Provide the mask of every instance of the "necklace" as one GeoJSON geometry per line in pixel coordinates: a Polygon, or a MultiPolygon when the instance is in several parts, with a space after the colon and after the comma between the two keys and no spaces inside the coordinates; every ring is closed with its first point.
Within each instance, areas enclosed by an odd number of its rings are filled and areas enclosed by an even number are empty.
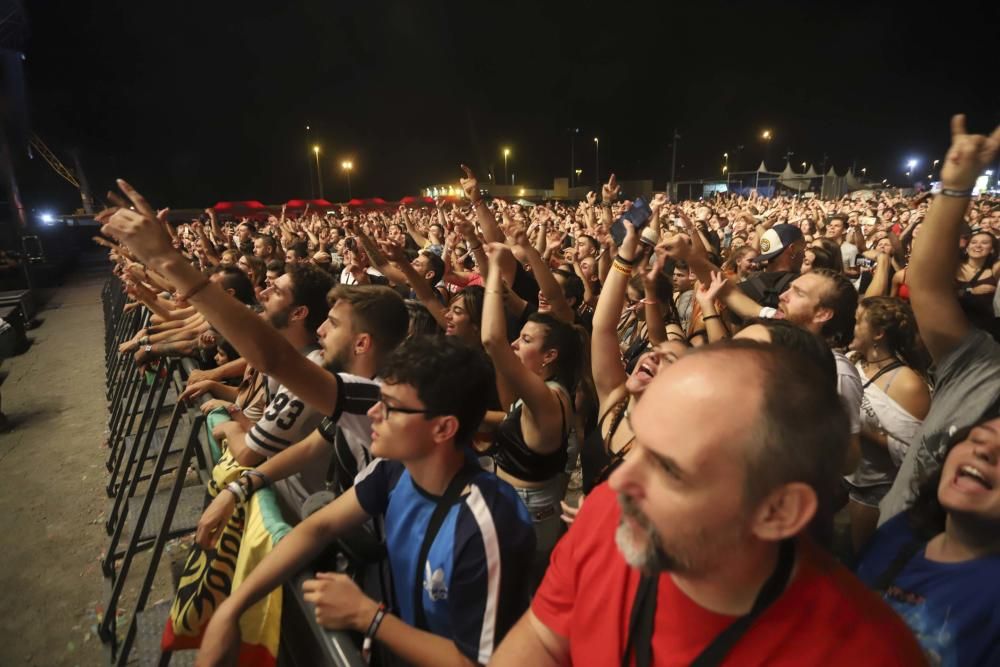
{"type": "Polygon", "coordinates": [[[896,359],[895,355],[890,355],[890,356],[872,360],[865,360],[861,363],[867,368],[881,363],[887,361],[896,359]]]}

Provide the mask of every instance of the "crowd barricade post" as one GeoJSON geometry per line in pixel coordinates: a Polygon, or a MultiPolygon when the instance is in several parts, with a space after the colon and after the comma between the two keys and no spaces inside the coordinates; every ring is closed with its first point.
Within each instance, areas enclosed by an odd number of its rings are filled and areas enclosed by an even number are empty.
{"type": "Polygon", "coordinates": [[[117,434],[117,430],[121,427],[122,419],[130,414],[133,407],[128,405],[132,393],[137,387],[129,381],[136,381],[136,368],[134,356],[125,354],[117,354],[113,363],[115,367],[110,381],[113,388],[110,395],[111,404],[110,408],[109,429],[112,438],[117,434]]]}
{"type": "MultiPolygon", "coordinates": [[[[114,574],[112,588],[99,631],[101,638],[106,641],[115,641],[117,608],[135,556],[140,552],[152,548],[156,549],[145,582],[139,592],[136,611],[141,611],[152,586],[152,580],[166,539],[192,532],[197,519],[190,514],[199,513],[204,504],[204,489],[200,486],[192,488],[191,495],[197,497],[196,512],[190,512],[184,525],[174,526],[177,504],[193,456],[197,456],[202,466],[201,455],[196,451],[197,433],[205,418],[199,414],[193,418],[185,418],[186,408],[183,403],[177,403],[174,408],[163,442],[157,455],[140,506],[129,512],[127,504],[118,523],[115,536],[120,539],[129,514],[133,517],[127,546],[120,554],[113,552],[118,543],[113,539],[106,556],[104,565],[109,565],[113,572],[114,562],[120,558],[122,563],[114,574]],[[176,476],[174,485],[165,499],[159,489],[159,482],[172,470],[176,476]],[[167,457],[179,451],[181,456],[179,464],[172,469],[167,466],[167,457]],[[175,441],[183,444],[182,450],[174,450],[170,446],[175,441]]],[[[138,474],[133,479],[138,484],[138,474]]],[[[128,504],[137,500],[137,495],[128,504]]]]}
{"type": "Polygon", "coordinates": [[[154,374],[152,382],[148,387],[142,371],[134,373],[140,386],[138,394],[146,393],[143,406],[130,414],[128,424],[112,442],[112,460],[111,474],[107,487],[108,497],[115,497],[116,501],[111,514],[108,519],[109,533],[119,509],[121,492],[122,487],[128,484],[135,461],[136,450],[142,440],[144,452],[147,451],[155,429],[156,422],[165,403],[169,387],[169,379],[158,372],[154,374]],[[138,415],[139,422],[135,431],[130,428],[138,415]]]}
{"type": "MultiPolygon", "coordinates": [[[[157,434],[155,420],[162,409],[169,387],[169,379],[165,377],[161,379],[159,374],[148,396],[157,395],[156,407],[148,406],[139,430],[129,446],[122,446],[122,457],[126,462],[122,477],[115,486],[116,491],[113,505],[106,524],[109,533],[112,537],[104,562],[104,570],[107,575],[115,559],[115,551],[128,518],[127,514],[128,500],[134,496],[142,476],[145,460],[149,457],[152,444],[157,434]]],[[[169,449],[170,442],[162,435],[161,450],[169,449]]],[[[171,419],[171,425],[177,412],[176,406],[171,419]]],[[[167,433],[171,432],[168,425],[167,433]]]]}
{"type": "MultiPolygon", "coordinates": [[[[184,443],[179,464],[174,471],[174,479],[166,499],[161,518],[151,511],[158,494],[155,482],[151,483],[136,521],[130,549],[138,547],[138,541],[144,533],[155,531],[150,547],[152,549],[148,566],[139,589],[134,607],[125,617],[128,621],[128,627],[123,641],[117,652],[116,664],[123,666],[127,664],[135,638],[140,616],[145,610],[167,540],[193,531],[194,523],[175,527],[174,522],[182,496],[186,492],[184,484],[192,459],[201,459],[197,434],[204,422],[204,416],[198,415],[194,420],[188,421],[184,429],[184,443]]],[[[167,446],[165,444],[156,460],[152,479],[158,481],[166,473],[167,446]]],[[[191,487],[190,494],[200,497],[199,510],[204,504],[205,492],[203,487],[191,487]]],[[[176,431],[179,419],[173,421],[172,430],[176,431]]],[[[162,632],[162,623],[157,623],[155,629],[162,632]]],[[[174,412],[179,415],[184,409],[179,407],[174,412]]],[[[170,432],[170,439],[174,438],[176,433],[170,432]]]]}

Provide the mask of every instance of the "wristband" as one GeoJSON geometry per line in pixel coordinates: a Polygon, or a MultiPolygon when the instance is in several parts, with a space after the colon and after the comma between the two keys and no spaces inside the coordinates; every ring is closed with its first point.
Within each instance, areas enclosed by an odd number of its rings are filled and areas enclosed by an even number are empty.
{"type": "Polygon", "coordinates": [[[638,262],[638,257],[631,259],[631,260],[623,258],[619,251],[619,254],[615,256],[615,261],[619,261],[625,265],[632,267],[638,262]]]}
{"type": "Polygon", "coordinates": [[[703,322],[712,319],[721,319],[721,316],[718,314],[714,314],[710,315],[704,315],[702,318],[703,322]]]}
{"type": "Polygon", "coordinates": [[[236,497],[238,504],[242,505],[246,502],[247,498],[246,490],[237,482],[233,481],[226,486],[225,489],[231,492],[236,497]]]}
{"type": "Polygon", "coordinates": [[[967,197],[971,197],[972,193],[972,189],[962,190],[943,188],[938,194],[949,197],[962,198],[967,197]]]}
{"type": "Polygon", "coordinates": [[[367,662],[370,658],[373,640],[387,612],[385,603],[380,603],[372,620],[365,634],[362,649],[362,656],[367,662]]]}
{"type": "Polygon", "coordinates": [[[657,299],[653,298],[648,298],[648,297],[640,300],[639,302],[645,305],[656,305],[660,302],[657,299]]]}
{"type": "Polygon", "coordinates": [[[149,335],[144,335],[138,341],[140,345],[145,345],[149,344],[149,335]]]}
{"type": "Polygon", "coordinates": [[[250,482],[249,477],[257,477],[262,481],[261,489],[267,488],[273,484],[269,477],[260,471],[255,469],[245,470],[241,475],[241,478],[247,478],[251,490],[251,494],[257,490],[253,488],[252,482],[250,482]]]}
{"type": "Polygon", "coordinates": [[[627,277],[631,275],[632,271],[632,267],[628,265],[623,264],[616,259],[612,264],[612,269],[613,269],[621,273],[627,277]]]}

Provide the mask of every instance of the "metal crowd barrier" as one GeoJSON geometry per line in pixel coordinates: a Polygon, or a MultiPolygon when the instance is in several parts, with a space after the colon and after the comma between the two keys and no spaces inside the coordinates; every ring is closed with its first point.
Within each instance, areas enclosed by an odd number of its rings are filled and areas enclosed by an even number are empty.
{"type": "MultiPolygon", "coordinates": [[[[147,608],[167,541],[192,533],[208,498],[206,488],[213,464],[204,425],[206,420],[198,408],[176,400],[195,365],[189,360],[163,359],[152,376],[138,368],[132,354],[119,354],[118,348],[148,322],[148,315],[135,308],[125,313],[126,298],[120,282],[112,277],[103,291],[109,416],[107,433],[109,481],[106,490],[112,503],[105,527],[111,538],[100,565],[109,587],[98,634],[111,650],[111,664],[121,667],[136,662],[141,665],[191,664],[194,652],[160,653],[159,644],[170,602],[147,608]],[[149,562],[139,584],[134,603],[124,613],[119,627],[119,613],[127,583],[140,553],[150,551],[149,562]],[[193,462],[198,476],[188,477],[193,462]]],[[[316,623],[313,607],[302,598],[301,581],[314,573],[308,569],[285,586],[283,598],[281,664],[341,667],[358,667],[365,664],[348,633],[325,630],[316,623]]]]}

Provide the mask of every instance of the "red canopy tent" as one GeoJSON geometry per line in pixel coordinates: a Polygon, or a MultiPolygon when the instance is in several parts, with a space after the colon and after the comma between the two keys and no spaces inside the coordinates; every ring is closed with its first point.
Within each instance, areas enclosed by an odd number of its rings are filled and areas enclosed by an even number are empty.
{"type": "Polygon", "coordinates": [[[212,207],[215,213],[239,216],[249,216],[267,214],[268,210],[264,204],[255,200],[249,200],[247,201],[223,202],[218,202],[212,207]]]}
{"type": "Polygon", "coordinates": [[[347,205],[352,208],[360,208],[365,205],[365,201],[357,198],[353,198],[347,202],[347,205]]]}
{"type": "Polygon", "coordinates": [[[411,196],[406,196],[399,201],[399,204],[410,206],[424,206],[433,204],[433,199],[429,197],[411,196]]]}
{"type": "Polygon", "coordinates": [[[335,206],[334,204],[325,199],[313,199],[308,202],[313,209],[320,210],[328,210],[335,206]]]}
{"type": "Polygon", "coordinates": [[[288,210],[304,209],[310,202],[306,200],[300,199],[291,199],[284,204],[285,209],[288,210]]]}

